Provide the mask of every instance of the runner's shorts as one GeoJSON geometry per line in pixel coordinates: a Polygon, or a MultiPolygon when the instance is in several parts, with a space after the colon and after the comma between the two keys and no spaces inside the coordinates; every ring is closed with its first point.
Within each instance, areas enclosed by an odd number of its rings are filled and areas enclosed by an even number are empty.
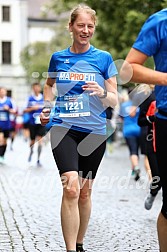
{"type": "Polygon", "coordinates": [[[61,177],[63,173],[71,171],[77,171],[82,178],[94,179],[96,175],[99,166],[105,151],[106,143],[106,136],[102,135],[92,134],[71,129],[67,129],[63,127],[57,126],[53,126],[50,131],[51,135],[51,143],[53,155],[59,171],[61,177]]]}
{"type": "Polygon", "coordinates": [[[156,118],[155,123],[155,132],[156,146],[156,150],[158,165],[159,170],[160,174],[160,178],[162,187],[162,192],[163,200],[162,209],[161,211],[164,217],[167,219],[167,120],[156,118]]]}
{"type": "Polygon", "coordinates": [[[34,124],[29,124],[30,135],[30,139],[33,140],[35,140],[36,137],[39,136],[41,137],[45,135],[46,133],[46,131],[45,126],[40,125],[42,124],[36,124],[32,125],[34,124]]]}

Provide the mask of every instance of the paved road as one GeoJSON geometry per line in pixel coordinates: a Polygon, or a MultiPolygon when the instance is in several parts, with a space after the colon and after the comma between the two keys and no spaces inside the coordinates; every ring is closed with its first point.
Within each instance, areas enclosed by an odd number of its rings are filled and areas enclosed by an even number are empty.
{"type": "MultiPolygon", "coordinates": [[[[27,142],[26,144],[20,136],[14,141],[14,151],[10,151],[9,146],[6,155],[6,165],[0,167],[0,251],[5,252],[64,252],[65,248],[61,233],[59,213],[62,192],[58,172],[55,166],[51,152],[50,145],[46,144],[43,150],[42,157],[43,167],[39,168],[35,166],[35,155],[31,165],[28,165],[27,160],[29,150],[27,142]]],[[[136,183],[131,176],[130,167],[130,163],[126,146],[117,143],[114,147],[111,157],[104,156],[94,185],[92,198],[93,206],[90,222],[85,241],[85,247],[88,252],[128,252],[132,251],[147,252],[159,252],[157,237],[156,224],[156,220],[161,207],[161,191],[157,197],[153,207],[150,211],[144,210],[144,200],[148,191],[149,183],[143,167],[143,158],[141,157],[140,162],[142,170],[142,177],[141,181],[136,183]]]]}

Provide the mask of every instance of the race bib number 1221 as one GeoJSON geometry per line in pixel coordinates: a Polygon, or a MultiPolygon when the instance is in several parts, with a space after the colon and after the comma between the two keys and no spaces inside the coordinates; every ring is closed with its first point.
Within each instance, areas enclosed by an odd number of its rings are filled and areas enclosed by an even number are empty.
{"type": "Polygon", "coordinates": [[[78,95],[66,95],[62,97],[61,96],[60,107],[60,112],[59,117],[73,117],[86,116],[90,116],[89,98],[89,94],[85,93],[78,95]]]}

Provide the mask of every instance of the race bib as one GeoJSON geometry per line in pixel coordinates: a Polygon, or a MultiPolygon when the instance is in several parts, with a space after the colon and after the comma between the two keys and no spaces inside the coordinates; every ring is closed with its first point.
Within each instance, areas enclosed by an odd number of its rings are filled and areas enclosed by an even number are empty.
{"type": "Polygon", "coordinates": [[[90,116],[89,98],[89,94],[87,93],[82,93],[84,94],[76,95],[66,95],[62,97],[60,97],[60,112],[59,117],[75,117],[90,116]]]}
{"type": "Polygon", "coordinates": [[[0,112],[0,121],[7,121],[8,120],[8,116],[6,112],[0,112]]]}
{"type": "Polygon", "coordinates": [[[40,117],[39,113],[34,113],[33,115],[35,124],[41,124],[40,119],[40,117]]]}

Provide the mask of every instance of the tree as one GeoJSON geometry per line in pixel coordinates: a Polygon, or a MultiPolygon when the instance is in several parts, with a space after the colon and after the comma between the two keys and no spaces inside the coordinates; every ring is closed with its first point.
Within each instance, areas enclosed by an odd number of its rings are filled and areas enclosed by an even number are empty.
{"type": "Polygon", "coordinates": [[[47,67],[46,67],[48,63],[50,55],[50,48],[48,44],[43,42],[38,42],[31,44],[24,48],[22,52],[21,53],[21,62],[26,73],[27,81],[30,83],[34,81],[35,80],[41,81],[43,78],[43,73],[47,71],[47,67]]]}
{"type": "MultiPolygon", "coordinates": [[[[167,6],[167,0],[154,1],[152,0],[133,0],[135,1],[127,0],[83,0],[84,3],[95,9],[99,20],[95,35],[92,40],[92,44],[97,47],[110,52],[115,60],[120,59],[124,59],[136,38],[139,31],[142,25],[149,15],[167,6]]],[[[47,11],[50,9],[55,11],[56,15],[59,15],[59,22],[55,29],[55,35],[51,42],[43,43],[39,42],[28,46],[24,49],[21,55],[21,61],[26,72],[28,81],[33,80],[32,74],[37,71],[39,74],[38,80],[42,80],[43,76],[42,73],[47,71],[50,55],[55,51],[63,49],[71,44],[71,39],[69,33],[66,29],[66,25],[68,24],[69,11],[81,1],[77,0],[51,0],[46,6],[47,11]]],[[[153,62],[150,58],[146,63],[149,67],[153,67],[153,62]]],[[[45,15],[47,15],[46,11],[45,15]]]]}
{"type": "MultiPolygon", "coordinates": [[[[127,0],[116,0],[118,1],[112,0],[85,0],[83,2],[91,7],[96,10],[99,21],[96,31],[96,39],[95,44],[99,43],[98,44],[101,48],[111,52],[115,59],[124,58],[132,45],[142,25],[148,16],[153,13],[160,10],[164,7],[167,0],[154,1],[152,0],[133,0],[135,1],[127,0]]],[[[76,3],[80,3],[80,1],[72,0],[70,2],[76,3]]],[[[69,0],[61,0],[66,4],[69,2],[69,0]]],[[[52,0],[53,3],[56,0],[52,0]]]]}
{"type": "Polygon", "coordinates": [[[69,33],[66,28],[67,22],[67,15],[65,18],[61,18],[61,22],[59,22],[56,26],[55,30],[55,34],[51,41],[49,42],[38,42],[30,44],[26,47],[25,47],[21,53],[21,63],[26,73],[27,80],[30,84],[35,81],[44,81],[46,77],[46,73],[48,68],[48,63],[53,52],[56,51],[60,50],[67,47],[71,42],[71,38],[69,33]]]}

